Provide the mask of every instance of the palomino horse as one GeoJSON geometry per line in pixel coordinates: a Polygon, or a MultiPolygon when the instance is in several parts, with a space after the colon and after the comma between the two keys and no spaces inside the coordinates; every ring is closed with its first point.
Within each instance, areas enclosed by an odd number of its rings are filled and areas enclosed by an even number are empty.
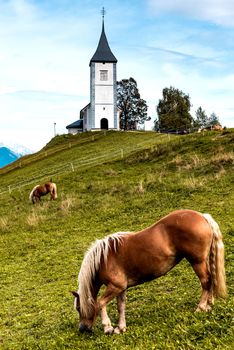
{"type": "Polygon", "coordinates": [[[52,200],[56,199],[57,197],[57,188],[56,184],[51,181],[49,182],[48,182],[43,185],[36,185],[31,192],[29,196],[29,200],[32,201],[33,204],[39,201],[41,197],[50,193],[51,199],[52,200]]]}
{"type": "Polygon", "coordinates": [[[114,333],[118,334],[126,330],[125,313],[125,300],[127,288],[149,281],[164,275],[184,258],[190,262],[201,283],[202,295],[196,311],[205,311],[210,310],[214,302],[214,297],[226,297],[226,290],[224,260],[224,247],[219,226],[209,214],[203,214],[190,210],[177,210],[164,217],[150,227],[136,233],[124,232],[116,233],[94,243],[86,253],[80,269],[78,278],[79,286],[78,292],[71,292],[75,297],[75,306],[80,316],[80,331],[91,331],[96,317],[100,313],[105,334],[114,333]],[[107,314],[106,306],[115,296],[117,300],[117,307],[119,314],[119,326],[114,329],[107,314]],[[98,293],[103,284],[107,286],[103,295],[97,300],[98,293]]]}

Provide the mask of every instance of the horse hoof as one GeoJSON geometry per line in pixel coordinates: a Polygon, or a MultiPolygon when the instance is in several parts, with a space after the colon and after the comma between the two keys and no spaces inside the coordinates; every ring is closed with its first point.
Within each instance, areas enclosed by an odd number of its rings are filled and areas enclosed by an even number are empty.
{"type": "Polygon", "coordinates": [[[104,330],[104,334],[108,335],[113,334],[114,330],[114,328],[113,327],[109,327],[104,330]]]}
{"type": "Polygon", "coordinates": [[[121,332],[119,327],[116,327],[114,330],[114,334],[120,334],[121,332]]]}
{"type": "Polygon", "coordinates": [[[206,312],[211,310],[211,308],[208,304],[206,307],[196,307],[198,308],[194,311],[197,312],[206,312]]]}
{"type": "Polygon", "coordinates": [[[120,334],[126,332],[126,328],[124,327],[125,328],[116,327],[114,330],[114,334],[120,334]]]}

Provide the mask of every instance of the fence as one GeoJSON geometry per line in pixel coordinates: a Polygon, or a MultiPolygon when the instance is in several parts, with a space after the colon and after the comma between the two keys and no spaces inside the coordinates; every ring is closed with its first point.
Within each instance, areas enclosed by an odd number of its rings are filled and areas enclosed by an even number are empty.
{"type": "MultiPolygon", "coordinates": [[[[93,156],[86,155],[82,158],[81,156],[78,160],[71,162],[65,162],[57,166],[49,167],[45,168],[39,172],[31,174],[31,177],[16,183],[14,182],[10,182],[1,187],[0,188],[0,195],[10,193],[15,190],[19,190],[26,186],[33,185],[51,177],[57,176],[69,172],[73,172],[77,170],[81,170],[103,164],[103,163],[112,161],[122,159],[133,152],[139,151],[147,147],[149,148],[156,145],[156,141],[148,140],[141,143],[132,145],[132,146],[124,148],[120,148],[112,147],[114,148],[109,148],[107,152],[102,151],[99,155],[93,156]]],[[[30,160],[28,163],[32,163],[32,159],[30,156],[30,160]]],[[[86,138],[84,142],[88,142],[86,138]]],[[[51,154],[55,153],[55,151],[50,153],[51,154]]],[[[61,147],[60,150],[64,148],[61,147]]],[[[36,158],[37,160],[40,158],[36,158]]]]}
{"type": "Polygon", "coordinates": [[[93,134],[93,135],[86,138],[84,138],[76,140],[71,140],[69,143],[55,146],[52,148],[50,148],[43,150],[31,155],[27,155],[4,167],[0,169],[0,176],[2,173],[2,175],[26,165],[36,161],[41,160],[47,157],[57,153],[63,150],[69,149],[80,144],[81,145],[88,142],[97,140],[99,138],[105,134],[105,132],[100,132],[97,134],[93,134]]]}

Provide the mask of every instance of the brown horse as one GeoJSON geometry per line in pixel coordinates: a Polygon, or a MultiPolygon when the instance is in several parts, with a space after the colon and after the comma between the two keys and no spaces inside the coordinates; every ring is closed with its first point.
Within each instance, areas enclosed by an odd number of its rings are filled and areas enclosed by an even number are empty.
{"type": "Polygon", "coordinates": [[[57,188],[56,184],[51,181],[49,182],[48,182],[43,185],[36,185],[31,192],[29,196],[29,200],[34,204],[42,199],[41,198],[41,197],[50,193],[51,199],[52,200],[56,199],[57,197],[57,188]]]}
{"type": "Polygon", "coordinates": [[[91,331],[97,315],[100,313],[105,334],[114,333],[118,334],[126,330],[125,313],[125,300],[127,288],[149,281],[164,275],[184,258],[190,262],[201,283],[202,295],[196,311],[205,311],[210,310],[214,302],[214,297],[226,297],[226,290],[224,260],[224,247],[219,226],[209,214],[203,214],[190,210],[176,210],[146,229],[135,233],[116,233],[94,243],[86,253],[80,269],[78,278],[79,286],[78,292],[71,292],[75,297],[75,306],[80,316],[80,331],[91,331]],[[106,306],[115,296],[117,300],[117,307],[119,314],[119,326],[114,329],[107,314],[106,306]],[[107,285],[104,294],[97,300],[98,293],[102,285],[107,285]]]}

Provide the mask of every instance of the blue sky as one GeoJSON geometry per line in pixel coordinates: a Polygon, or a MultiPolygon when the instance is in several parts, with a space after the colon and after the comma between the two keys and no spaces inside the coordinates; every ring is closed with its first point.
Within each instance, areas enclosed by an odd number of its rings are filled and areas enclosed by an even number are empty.
{"type": "MultiPolygon", "coordinates": [[[[154,121],[156,114],[155,108],[162,95],[163,88],[172,86],[189,95],[192,105],[191,114],[195,116],[195,111],[200,105],[208,115],[215,112],[223,126],[234,127],[234,0],[125,0],[91,1],[69,0],[0,0],[0,116],[1,120],[0,141],[7,144],[21,144],[35,151],[43,147],[54,135],[54,123],[56,123],[56,132],[62,134],[67,132],[66,126],[79,118],[79,112],[89,101],[89,62],[95,51],[100,37],[102,23],[101,12],[102,6],[106,8],[105,31],[112,51],[118,60],[117,69],[117,80],[133,77],[137,82],[141,97],[147,101],[148,113],[154,121]]],[[[152,123],[148,122],[146,128],[151,129],[152,123]]]]}

